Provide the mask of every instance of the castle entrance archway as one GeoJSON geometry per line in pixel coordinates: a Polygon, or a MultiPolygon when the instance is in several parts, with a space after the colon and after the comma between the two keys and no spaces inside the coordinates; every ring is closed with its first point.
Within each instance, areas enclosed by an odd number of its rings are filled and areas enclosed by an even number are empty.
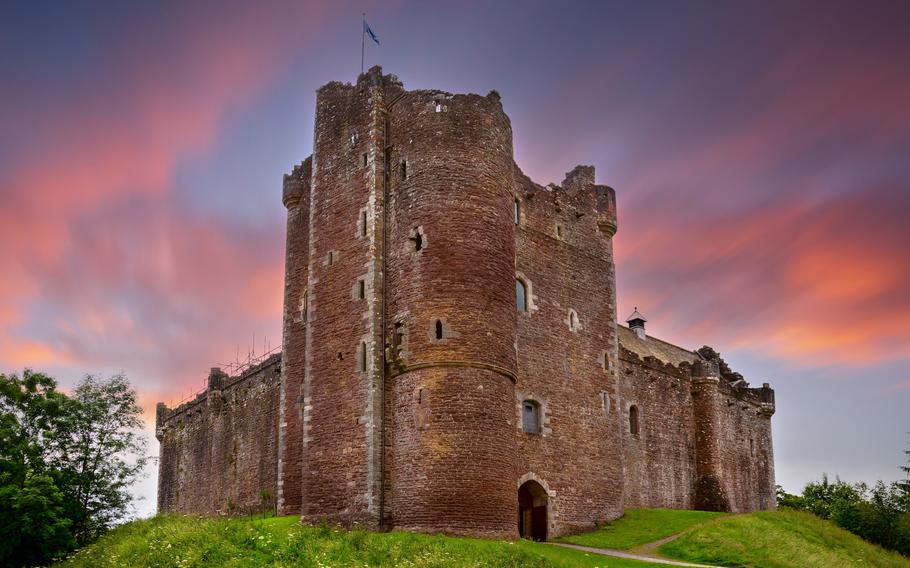
{"type": "Polygon", "coordinates": [[[537,481],[529,480],[520,486],[518,490],[519,512],[519,534],[522,538],[526,538],[538,541],[547,541],[547,514],[548,496],[546,491],[537,481]]]}

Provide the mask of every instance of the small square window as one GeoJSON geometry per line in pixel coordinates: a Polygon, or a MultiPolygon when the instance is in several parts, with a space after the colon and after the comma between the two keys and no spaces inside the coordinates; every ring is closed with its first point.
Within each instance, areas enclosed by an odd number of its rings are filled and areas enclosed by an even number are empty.
{"type": "Polygon", "coordinates": [[[522,430],[527,433],[538,434],[540,433],[540,406],[536,401],[530,400],[526,400],[522,402],[522,430]]]}

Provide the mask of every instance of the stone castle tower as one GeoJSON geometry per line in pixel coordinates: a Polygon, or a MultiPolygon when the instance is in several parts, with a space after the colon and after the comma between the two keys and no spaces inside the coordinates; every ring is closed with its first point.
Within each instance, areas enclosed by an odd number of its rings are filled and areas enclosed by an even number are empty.
{"type": "Polygon", "coordinates": [[[352,84],[329,83],[318,90],[313,154],[284,178],[283,201],[288,211],[283,352],[231,378],[214,368],[206,391],[174,410],[159,404],[157,428],[162,447],[159,486],[159,509],[212,512],[275,506],[279,513],[373,527],[512,538],[520,535],[539,539],[584,529],[620,515],[626,506],[656,506],[744,511],[775,506],[770,427],[774,391],[751,388],[711,350],[688,351],[644,334],[645,318],[636,311],[627,327],[617,326],[612,242],[617,226],[614,190],[595,183],[593,166],[577,166],[559,186],[539,186],[523,175],[513,161],[511,127],[497,93],[458,95],[429,90],[411,91],[375,66],[352,84]]]}

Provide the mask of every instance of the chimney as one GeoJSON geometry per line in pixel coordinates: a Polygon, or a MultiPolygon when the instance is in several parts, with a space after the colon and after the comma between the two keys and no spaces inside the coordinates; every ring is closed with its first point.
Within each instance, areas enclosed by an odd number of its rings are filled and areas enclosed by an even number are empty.
{"type": "Polygon", "coordinates": [[[646,318],[639,312],[636,305],[632,314],[628,317],[626,321],[630,329],[634,331],[638,337],[643,340],[646,338],[645,327],[646,318]]]}

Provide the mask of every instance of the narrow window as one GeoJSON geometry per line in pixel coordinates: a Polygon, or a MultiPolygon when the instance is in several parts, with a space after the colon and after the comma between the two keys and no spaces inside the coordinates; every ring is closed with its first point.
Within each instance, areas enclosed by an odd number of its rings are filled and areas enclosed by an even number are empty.
{"type": "Polygon", "coordinates": [[[750,438],[750,455],[754,457],[755,455],[754,439],[752,438],[750,438]]]}
{"type": "Polygon", "coordinates": [[[569,309],[568,318],[568,324],[571,331],[576,331],[578,327],[578,322],[577,315],[574,310],[569,309]]]}
{"type": "Polygon", "coordinates": [[[414,243],[415,251],[420,251],[423,247],[423,237],[422,235],[418,230],[411,239],[414,243]]]}
{"type": "Polygon", "coordinates": [[[436,320],[435,325],[435,336],[436,340],[440,340],[443,339],[443,325],[441,321],[442,320],[436,320]]]}
{"type": "Polygon", "coordinates": [[[355,143],[356,145],[357,137],[356,132],[355,134],[352,134],[350,140],[352,147],[355,143]]]}
{"type": "Polygon", "coordinates": [[[328,254],[328,265],[333,265],[334,261],[334,251],[330,251],[328,254]]]}
{"type": "Polygon", "coordinates": [[[605,370],[609,370],[610,366],[609,357],[607,352],[604,352],[603,355],[603,360],[602,362],[604,371],[605,370]]]}
{"type": "Polygon", "coordinates": [[[634,405],[629,408],[629,427],[630,433],[634,436],[638,436],[639,432],[639,414],[637,406],[634,405]]]}
{"type": "Polygon", "coordinates": [[[400,164],[400,176],[402,181],[406,180],[408,175],[407,164],[406,160],[402,160],[400,164]]]}
{"type": "Polygon", "coordinates": [[[358,282],[358,299],[364,299],[365,297],[365,280],[361,279],[358,282]]]}
{"type": "Polygon", "coordinates": [[[516,226],[520,224],[521,216],[520,202],[516,199],[514,202],[514,223],[516,226]]]}
{"type": "Polygon", "coordinates": [[[361,236],[364,237],[367,235],[367,211],[365,210],[361,212],[361,236]]]}
{"type": "Polygon", "coordinates": [[[522,404],[522,428],[524,432],[529,433],[536,434],[540,433],[540,406],[536,401],[530,400],[525,400],[522,404]]]}
{"type": "Polygon", "coordinates": [[[368,164],[368,155],[367,153],[363,153],[362,156],[362,164],[365,168],[368,164]]]}
{"type": "Polygon", "coordinates": [[[422,388],[418,390],[418,404],[423,404],[424,402],[424,388],[423,390],[422,388]]]}
{"type": "Polygon", "coordinates": [[[562,239],[563,233],[562,226],[558,223],[555,227],[556,236],[558,239],[562,239]]]}
{"type": "Polygon", "coordinates": [[[441,102],[437,100],[436,102],[435,100],[435,112],[442,112],[442,106],[441,102]]]}
{"type": "Polygon", "coordinates": [[[516,279],[516,302],[517,308],[519,312],[527,312],[527,291],[525,283],[519,279],[516,279]]]}
{"type": "Polygon", "coordinates": [[[362,341],[360,344],[360,355],[358,363],[359,371],[367,371],[367,347],[366,343],[362,341]]]}
{"type": "Polygon", "coordinates": [[[604,392],[603,395],[603,407],[605,411],[605,412],[609,413],[610,406],[609,395],[608,393],[604,392]]]}

